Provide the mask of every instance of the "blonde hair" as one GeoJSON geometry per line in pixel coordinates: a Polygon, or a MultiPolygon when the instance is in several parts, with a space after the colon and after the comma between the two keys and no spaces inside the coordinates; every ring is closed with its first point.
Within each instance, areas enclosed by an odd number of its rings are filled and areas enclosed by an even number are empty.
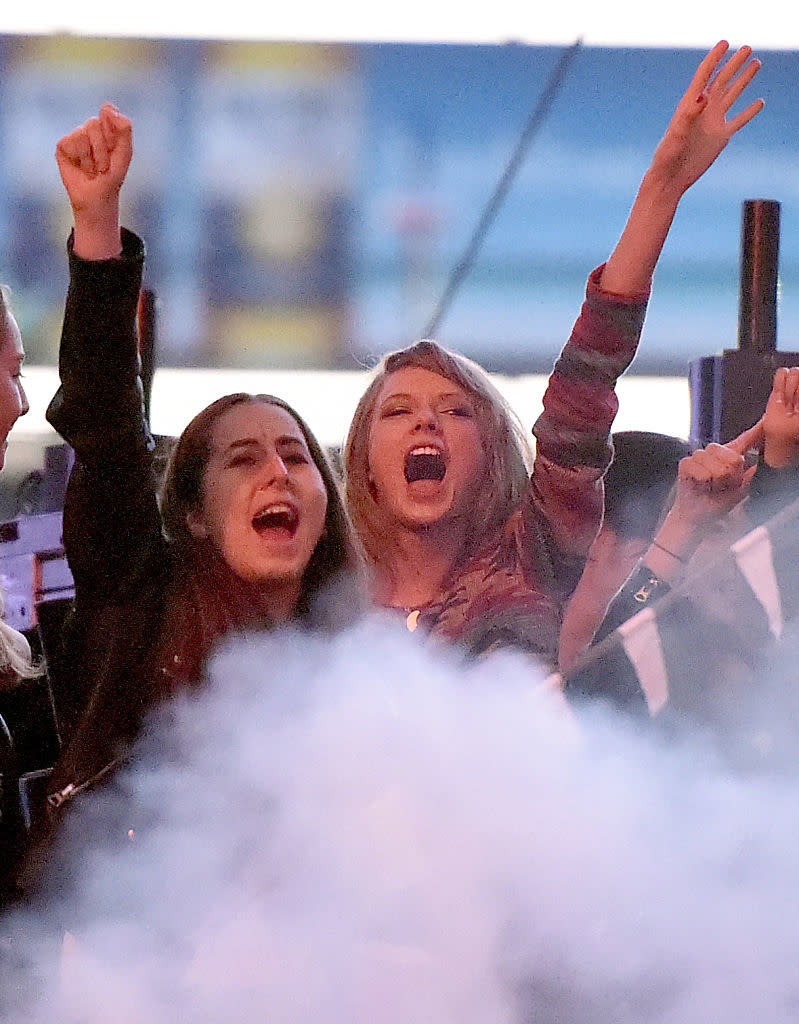
{"type": "Polygon", "coordinates": [[[30,646],[25,636],[7,623],[3,617],[5,613],[5,602],[0,591],[0,675],[5,675],[13,673],[21,679],[31,679],[41,676],[45,670],[42,662],[34,661],[30,646]]]}
{"type": "MultiPolygon", "coordinates": [[[[30,646],[24,635],[5,622],[5,603],[2,591],[0,591],[0,674],[6,675],[13,672],[20,678],[34,678],[43,674],[43,666],[33,660],[30,646]]],[[[5,286],[0,284],[0,345],[6,344],[6,332],[5,327],[8,318],[13,316],[9,301],[9,289],[5,286]]]]}
{"type": "Polygon", "coordinates": [[[343,458],[347,509],[368,562],[373,565],[381,561],[392,544],[392,530],[375,498],[370,482],[368,453],[370,432],[379,391],[388,376],[405,367],[418,367],[439,374],[465,391],[474,401],[478,428],[486,457],[483,478],[470,505],[471,512],[466,544],[457,561],[461,563],[477,551],[500,530],[520,501],[528,484],[533,458],[531,444],[517,417],[481,367],[464,356],[451,352],[432,340],[422,340],[404,349],[388,354],[377,367],[374,377],[359,401],[346,440],[343,458]]]}

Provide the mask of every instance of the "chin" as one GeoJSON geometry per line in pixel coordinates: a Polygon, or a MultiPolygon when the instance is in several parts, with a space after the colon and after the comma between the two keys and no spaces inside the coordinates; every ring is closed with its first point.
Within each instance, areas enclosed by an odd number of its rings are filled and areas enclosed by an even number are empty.
{"type": "Polygon", "coordinates": [[[266,588],[294,585],[302,579],[304,569],[300,569],[293,565],[272,565],[265,567],[253,567],[250,576],[250,581],[266,588]]]}
{"type": "Polygon", "coordinates": [[[403,524],[406,528],[413,530],[421,530],[430,529],[445,524],[448,518],[449,509],[445,509],[440,511],[407,514],[400,517],[403,524]]]}

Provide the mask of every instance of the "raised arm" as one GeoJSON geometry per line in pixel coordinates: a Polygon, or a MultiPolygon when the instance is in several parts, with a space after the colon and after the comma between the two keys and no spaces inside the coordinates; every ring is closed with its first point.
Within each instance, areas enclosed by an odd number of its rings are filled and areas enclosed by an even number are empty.
{"type": "Polygon", "coordinates": [[[746,496],[752,484],[756,497],[795,497],[797,490],[796,470],[799,466],[799,367],[777,369],[764,415],[754,426],[726,445],[711,444],[681,461],[675,500],[644,560],[644,565],[665,582],[672,582],[701,542],[707,531],[746,496]],[[759,450],[761,454],[759,466],[746,466],[746,453],[759,450]],[[754,484],[762,477],[766,477],[766,483],[754,484]]]}
{"type": "Polygon", "coordinates": [[[64,516],[64,539],[79,598],[90,597],[105,600],[138,586],[161,558],[161,532],[152,467],[153,441],[144,415],[136,326],[136,314],[144,260],[143,243],[129,231],[119,231],[119,192],[132,154],[130,122],[108,103],[99,114],[63,138],[56,147],[57,162],[74,213],[75,227],[69,250],[70,280],[59,353],[60,388],[48,408],[47,419],[75,451],[75,465],[69,481],[64,516]]]}
{"type": "MultiPolygon", "coordinates": [[[[777,369],[763,418],[727,445],[712,444],[681,460],[674,501],[651,546],[609,606],[595,636],[594,644],[604,639],[648,605],[663,597],[682,575],[688,561],[709,531],[746,497],[749,523],[752,527],[799,495],[799,367],[777,369]],[[761,450],[758,466],[748,465],[747,454],[761,450]]],[[[624,657],[612,648],[599,661],[577,668],[567,682],[567,689],[574,694],[603,696],[623,705],[644,707],[638,680],[624,657]]],[[[563,667],[572,671],[575,659],[570,650],[563,667]]],[[[655,703],[656,711],[666,698],[662,694],[655,703]]]]}
{"type": "Polygon", "coordinates": [[[729,48],[727,41],[719,41],[701,62],[688,89],[680,101],[643,179],[623,232],[602,273],[600,285],[604,291],[619,295],[635,295],[648,292],[653,273],[681,198],[690,187],[711,166],[733,136],[759,113],[765,104],[761,98],[753,101],[738,114],[728,117],[732,107],[758,72],[761,61],[751,58],[751,47],[743,46],[722,66],[722,61],[729,48]]]}
{"type": "Polygon", "coordinates": [[[584,306],[552,375],[544,399],[544,412],[535,425],[537,455],[534,476],[534,497],[541,514],[547,521],[556,546],[562,553],[579,558],[586,553],[601,523],[603,498],[601,478],[612,457],[610,429],[618,407],[615,385],[634,357],[642,328],[652,275],[682,194],[710,167],[732,136],[757,114],[764,104],[757,100],[728,120],[729,112],[761,66],[745,46],[720,67],[729,44],[720,41],[701,62],[688,89],[679,104],[646,172],[622,235],[607,263],[590,277],[584,306]]]}
{"type": "Polygon", "coordinates": [[[132,122],[108,102],[101,109],[99,114],[60,140],[56,149],[58,168],[71,204],[75,224],[73,248],[75,255],[87,260],[102,260],[120,256],[122,249],[119,220],[119,196],[132,156],[132,122]]]}
{"type": "Polygon", "coordinates": [[[772,388],[762,421],[764,437],[763,450],[763,461],[767,467],[778,470],[795,468],[799,463],[799,367],[783,368],[776,369],[772,388]]]}
{"type": "Polygon", "coordinates": [[[685,567],[709,531],[746,497],[750,495],[750,521],[755,522],[777,510],[781,504],[799,495],[799,367],[777,369],[764,415],[754,426],[726,445],[711,444],[683,459],[680,464],[673,503],[639,566],[625,583],[611,603],[594,640],[602,639],[644,606],[659,597],[682,576],[685,567]],[[761,451],[758,466],[748,465],[747,453],[761,451]]]}
{"type": "Polygon", "coordinates": [[[674,500],[650,547],[644,556],[643,565],[666,583],[671,583],[680,573],[709,531],[746,497],[756,466],[747,462],[747,453],[760,448],[763,438],[763,420],[726,445],[712,443],[681,460],[679,467],[674,500]]]}

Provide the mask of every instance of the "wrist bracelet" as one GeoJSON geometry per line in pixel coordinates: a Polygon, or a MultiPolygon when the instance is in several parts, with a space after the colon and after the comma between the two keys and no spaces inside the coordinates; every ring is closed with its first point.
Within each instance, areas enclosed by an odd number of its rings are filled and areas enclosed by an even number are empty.
{"type": "Polygon", "coordinates": [[[682,564],[686,564],[687,560],[684,558],[671,551],[655,540],[653,539],[650,543],[654,546],[670,556],[675,559],[682,564]]]}

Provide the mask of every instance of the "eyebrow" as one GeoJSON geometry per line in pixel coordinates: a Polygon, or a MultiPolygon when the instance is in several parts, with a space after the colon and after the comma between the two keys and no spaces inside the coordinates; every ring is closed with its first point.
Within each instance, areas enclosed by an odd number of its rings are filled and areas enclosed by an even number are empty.
{"type": "MultiPolygon", "coordinates": [[[[253,437],[246,437],[237,439],[233,441],[222,450],[226,453],[243,448],[263,447],[261,440],[253,437]]],[[[298,446],[305,450],[306,445],[303,439],[292,435],[281,435],[275,439],[275,445],[279,447],[298,446]]]]}
{"type": "Polygon", "coordinates": [[[306,450],[307,445],[304,439],[293,435],[284,435],[276,438],[276,445],[281,446],[291,446],[296,445],[306,450]]]}
{"type": "MultiPolygon", "coordinates": [[[[447,400],[451,399],[466,400],[471,400],[469,395],[465,392],[461,390],[440,393],[434,396],[436,400],[447,400]]],[[[391,393],[384,398],[380,404],[382,405],[394,399],[411,400],[415,397],[411,393],[405,392],[391,393]]]]}

